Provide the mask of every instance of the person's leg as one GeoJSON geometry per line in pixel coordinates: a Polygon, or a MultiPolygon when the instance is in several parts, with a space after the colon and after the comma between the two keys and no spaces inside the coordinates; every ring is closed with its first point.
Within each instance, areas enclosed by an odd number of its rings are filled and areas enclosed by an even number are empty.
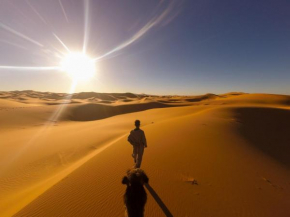
{"type": "Polygon", "coordinates": [[[142,145],[143,146],[139,146],[138,151],[137,159],[136,168],[140,168],[141,167],[142,159],[144,151],[144,146],[142,145]]]}
{"type": "Polygon", "coordinates": [[[133,152],[132,156],[134,159],[134,163],[138,162],[137,161],[138,151],[138,146],[133,145],[133,152]]]}

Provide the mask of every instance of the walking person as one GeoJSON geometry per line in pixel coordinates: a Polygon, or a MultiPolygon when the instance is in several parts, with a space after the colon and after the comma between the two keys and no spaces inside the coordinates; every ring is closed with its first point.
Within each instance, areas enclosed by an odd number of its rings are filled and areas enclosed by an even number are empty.
{"type": "Polygon", "coordinates": [[[140,120],[136,120],[135,123],[135,129],[131,131],[129,137],[128,135],[128,140],[133,147],[133,152],[132,156],[134,159],[135,164],[135,168],[140,168],[144,151],[144,147],[145,149],[147,146],[146,138],[145,135],[144,131],[140,129],[140,120]]]}

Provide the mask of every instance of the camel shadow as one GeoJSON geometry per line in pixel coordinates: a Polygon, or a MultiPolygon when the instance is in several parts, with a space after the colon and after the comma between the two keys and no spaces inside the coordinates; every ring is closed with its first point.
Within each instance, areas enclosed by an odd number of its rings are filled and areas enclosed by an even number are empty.
{"type": "Polygon", "coordinates": [[[159,206],[162,210],[166,217],[173,217],[172,213],[171,213],[167,207],[163,202],[156,192],[154,190],[149,184],[145,184],[146,189],[148,190],[159,206]]]}

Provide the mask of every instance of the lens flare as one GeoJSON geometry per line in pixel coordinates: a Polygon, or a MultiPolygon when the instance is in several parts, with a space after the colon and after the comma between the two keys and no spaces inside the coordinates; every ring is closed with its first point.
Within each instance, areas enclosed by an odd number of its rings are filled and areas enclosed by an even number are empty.
{"type": "Polygon", "coordinates": [[[94,77],[96,71],[95,62],[95,61],[83,53],[73,52],[65,56],[61,62],[61,70],[67,73],[73,80],[78,81],[85,81],[90,79],[94,77]]]}

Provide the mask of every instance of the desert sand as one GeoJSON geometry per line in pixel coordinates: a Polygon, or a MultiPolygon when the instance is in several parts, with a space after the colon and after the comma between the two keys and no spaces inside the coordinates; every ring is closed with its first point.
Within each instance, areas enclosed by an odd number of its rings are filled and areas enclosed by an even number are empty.
{"type": "Polygon", "coordinates": [[[149,146],[145,151],[141,168],[148,174],[150,186],[146,188],[148,199],[145,209],[145,216],[221,217],[230,216],[290,217],[290,95],[230,93],[220,95],[210,94],[199,96],[158,96],[126,93],[122,94],[88,93],[65,94],[29,91],[0,92],[0,216],[39,216],[43,217],[62,216],[124,216],[125,210],[123,202],[124,186],[121,181],[127,170],[133,166],[132,149],[126,138],[133,127],[134,119],[141,119],[141,127],[145,132],[149,146]]]}

